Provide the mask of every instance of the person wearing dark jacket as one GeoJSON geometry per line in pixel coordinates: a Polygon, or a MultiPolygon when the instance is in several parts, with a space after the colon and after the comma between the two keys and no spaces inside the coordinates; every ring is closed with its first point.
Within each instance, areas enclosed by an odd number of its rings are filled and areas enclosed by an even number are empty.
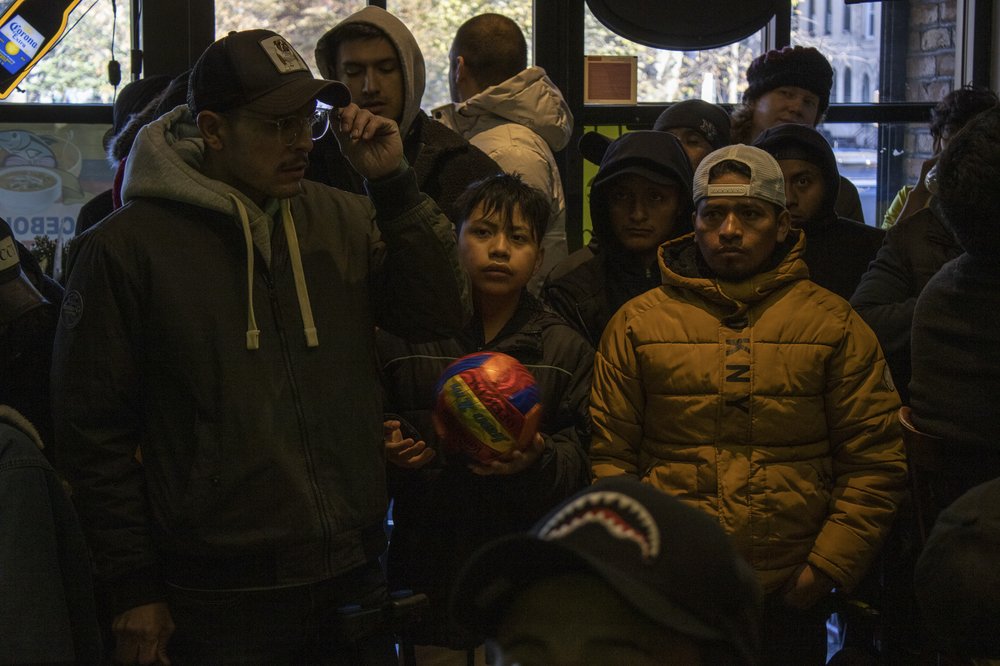
{"type": "MultiPolygon", "coordinates": [[[[751,144],[766,129],[780,123],[791,122],[815,129],[823,120],[829,106],[831,89],[834,83],[834,71],[825,55],[815,48],[796,45],[768,51],[752,61],[746,72],[748,86],[744,92],[742,102],[732,110],[732,140],[737,143],[751,144]]],[[[864,214],[857,188],[849,179],[841,176],[835,207],[839,216],[865,223],[864,214]]]]}
{"type": "MultiPolygon", "coordinates": [[[[472,183],[502,171],[496,162],[453,130],[430,118],[420,107],[425,87],[425,65],[422,53],[412,33],[397,17],[381,8],[369,6],[341,21],[318,40],[315,52],[318,69],[324,77],[342,81],[350,88],[353,100],[362,108],[397,121],[403,139],[404,155],[415,171],[419,189],[433,199],[454,224],[459,223],[454,206],[456,198],[472,183]]],[[[364,193],[363,179],[344,156],[334,138],[329,136],[318,140],[311,156],[307,177],[351,192],[364,193]]]]}
{"type": "Polygon", "coordinates": [[[912,374],[909,388],[914,425],[921,431],[947,441],[949,456],[943,456],[944,463],[968,474],[969,486],[1000,475],[1000,411],[996,407],[996,397],[1000,392],[1000,359],[994,343],[1000,324],[1000,190],[996,185],[1000,180],[1000,106],[973,117],[950,141],[938,160],[939,176],[935,204],[965,252],[940,268],[921,293],[914,308],[912,334],[912,374]],[[960,448],[968,454],[963,462],[958,454],[960,448]]]}
{"type": "MultiPolygon", "coordinates": [[[[539,246],[549,215],[549,204],[541,192],[523,183],[516,175],[501,174],[474,185],[460,201],[464,221],[459,234],[459,255],[472,283],[477,315],[457,337],[437,342],[416,345],[381,331],[378,337],[379,358],[383,371],[387,408],[399,416],[390,418],[387,444],[394,525],[388,554],[389,583],[430,595],[430,613],[410,631],[420,664],[432,654],[443,663],[467,664],[465,651],[476,647],[482,638],[461,631],[447,623],[446,602],[453,577],[478,547],[499,536],[525,531],[553,506],[589,482],[589,421],[587,415],[593,350],[581,336],[538,302],[524,287],[541,260],[539,246]],[[476,351],[501,351],[519,360],[532,372],[540,389],[543,414],[538,435],[525,451],[508,454],[488,464],[469,463],[464,457],[445,450],[432,425],[431,413],[436,400],[435,386],[443,370],[455,359],[476,351]]],[[[477,663],[482,663],[482,648],[478,649],[477,663]]]]}
{"type": "Polygon", "coordinates": [[[53,344],[63,293],[62,287],[46,275],[32,253],[15,239],[7,221],[0,219],[0,404],[10,406],[25,416],[39,432],[43,442],[53,442],[53,429],[50,399],[50,370],[53,344]]]}
{"type": "MultiPolygon", "coordinates": [[[[665,241],[691,231],[691,164],[678,139],[669,133],[656,131],[638,131],[625,134],[608,147],[591,187],[590,202],[595,237],[601,250],[592,257],[567,272],[554,269],[560,277],[548,280],[543,289],[543,300],[562,316],[596,347],[608,321],[625,302],[661,284],[656,264],[656,249],[665,241]]],[[[576,263],[571,255],[564,261],[576,263]]]]}
{"type": "Polygon", "coordinates": [[[101,664],[102,647],[95,606],[89,553],[78,519],[64,485],[42,453],[44,446],[37,430],[24,416],[9,406],[0,404],[0,628],[0,664],[101,664]]]}
{"type": "Polygon", "coordinates": [[[248,663],[395,664],[392,636],[385,631],[355,644],[339,631],[337,609],[347,604],[381,607],[388,597],[379,559],[386,545],[383,522],[387,507],[384,459],[379,445],[383,423],[374,339],[376,325],[416,340],[447,336],[459,331],[471,309],[450,222],[417,187],[413,171],[406,165],[396,124],[350,104],[348,89],[338,82],[316,79],[286,39],[266,29],[230,33],[203,52],[191,74],[188,101],[142,129],[134,144],[124,180],[124,206],[84,235],[62,307],[53,360],[53,400],[60,465],[71,485],[95,560],[101,601],[113,619],[117,662],[248,663]],[[313,134],[327,127],[317,99],[339,109],[332,126],[357,170],[366,176],[370,199],[303,179],[313,134]]]}
{"type": "Polygon", "coordinates": [[[787,205],[793,227],[803,229],[806,241],[804,258],[812,281],[846,299],[850,299],[867,268],[881,246],[885,231],[838,216],[835,207],[840,180],[835,156],[827,141],[816,131],[803,125],[784,123],[762,131],[753,144],[774,156],[784,173],[787,205]]]}
{"type": "Polygon", "coordinates": [[[883,244],[862,279],[850,300],[851,304],[876,334],[882,347],[903,403],[909,404],[909,384],[911,372],[911,352],[910,343],[913,314],[918,297],[927,283],[943,265],[963,252],[953,232],[931,208],[923,208],[887,230],[883,244]]]}

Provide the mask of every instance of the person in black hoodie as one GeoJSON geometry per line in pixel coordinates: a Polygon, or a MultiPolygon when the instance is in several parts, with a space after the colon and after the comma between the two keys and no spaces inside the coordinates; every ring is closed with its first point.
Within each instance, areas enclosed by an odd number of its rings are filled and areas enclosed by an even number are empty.
{"type": "MultiPolygon", "coordinates": [[[[386,455],[394,524],[389,546],[387,572],[391,586],[428,594],[431,603],[421,622],[408,629],[418,662],[467,664],[467,651],[476,648],[482,639],[447,622],[447,594],[458,571],[479,547],[498,537],[524,531],[558,503],[589,483],[589,398],[594,352],[584,339],[555,314],[545,309],[525,287],[541,261],[540,245],[550,214],[548,198],[515,175],[499,174],[471,187],[459,201],[463,221],[459,233],[459,257],[471,283],[476,315],[455,338],[426,343],[411,343],[381,330],[376,338],[388,411],[396,413],[386,420],[386,455]],[[477,351],[498,351],[514,357],[532,372],[540,390],[543,415],[535,441],[523,452],[513,451],[488,464],[472,463],[442,447],[431,420],[438,379],[451,361],[477,351]]],[[[483,664],[483,649],[475,649],[475,664],[483,664]]]]}
{"type": "Polygon", "coordinates": [[[786,123],[764,130],[752,144],[771,154],[778,162],[785,177],[786,199],[793,227],[804,229],[806,238],[805,259],[812,281],[846,299],[850,299],[867,268],[881,246],[884,236],[884,231],[837,215],[835,208],[840,184],[840,177],[833,151],[822,135],[813,129],[802,125],[786,123]]]}
{"type": "Polygon", "coordinates": [[[608,147],[591,188],[590,201],[594,235],[602,250],[574,269],[548,281],[543,289],[543,300],[562,316],[596,347],[608,321],[625,302],[660,284],[660,275],[656,263],[656,250],[663,242],[691,231],[692,200],[691,193],[692,172],[689,159],[677,138],[665,131],[638,131],[625,134],[608,147]]]}

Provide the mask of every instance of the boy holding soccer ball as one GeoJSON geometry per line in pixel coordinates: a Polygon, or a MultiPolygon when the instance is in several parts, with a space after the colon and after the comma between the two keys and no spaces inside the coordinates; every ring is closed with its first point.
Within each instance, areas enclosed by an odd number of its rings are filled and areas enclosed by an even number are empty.
{"type": "Polygon", "coordinates": [[[431,607],[411,634],[419,662],[466,664],[469,650],[476,650],[476,663],[484,663],[480,638],[447,623],[446,598],[456,573],[478,547],[499,536],[525,531],[552,507],[589,483],[589,436],[588,399],[593,359],[592,347],[559,317],[548,311],[524,288],[542,260],[541,242],[550,213],[547,199],[515,175],[499,174],[472,185],[457,203],[462,219],[458,233],[459,259],[470,280],[476,315],[457,338],[427,343],[410,343],[380,331],[377,342],[385,390],[385,409],[399,416],[387,419],[385,444],[394,523],[388,555],[389,585],[428,594],[431,607]],[[513,356],[532,372],[540,390],[543,413],[538,435],[527,446],[484,464],[447,451],[432,427],[431,413],[437,399],[435,388],[443,370],[455,359],[477,351],[497,351],[513,356]]]}

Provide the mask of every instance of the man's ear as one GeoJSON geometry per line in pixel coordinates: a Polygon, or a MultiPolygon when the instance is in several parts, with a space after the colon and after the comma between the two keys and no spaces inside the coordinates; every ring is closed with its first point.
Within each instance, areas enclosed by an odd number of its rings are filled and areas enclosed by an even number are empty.
{"type": "Polygon", "coordinates": [[[790,215],[787,209],[783,209],[777,218],[777,239],[778,243],[783,243],[785,240],[791,226],[790,215]]]}
{"type": "Polygon", "coordinates": [[[218,151],[224,147],[224,138],[226,126],[226,119],[217,113],[210,111],[203,111],[198,114],[196,121],[198,127],[207,148],[218,151]]]}

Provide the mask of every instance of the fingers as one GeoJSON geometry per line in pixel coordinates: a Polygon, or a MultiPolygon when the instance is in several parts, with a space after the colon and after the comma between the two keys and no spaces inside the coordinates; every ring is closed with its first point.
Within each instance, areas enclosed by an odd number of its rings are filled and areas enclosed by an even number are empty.
{"type": "Polygon", "coordinates": [[[397,466],[410,469],[422,467],[436,456],[436,451],[432,448],[428,447],[423,440],[415,441],[409,437],[396,442],[386,442],[386,454],[389,461],[397,466]]]}
{"type": "Polygon", "coordinates": [[[339,117],[333,124],[337,137],[342,140],[346,139],[353,143],[361,141],[369,141],[377,135],[391,131],[394,122],[388,119],[377,116],[353,103],[340,110],[339,117]]]}

